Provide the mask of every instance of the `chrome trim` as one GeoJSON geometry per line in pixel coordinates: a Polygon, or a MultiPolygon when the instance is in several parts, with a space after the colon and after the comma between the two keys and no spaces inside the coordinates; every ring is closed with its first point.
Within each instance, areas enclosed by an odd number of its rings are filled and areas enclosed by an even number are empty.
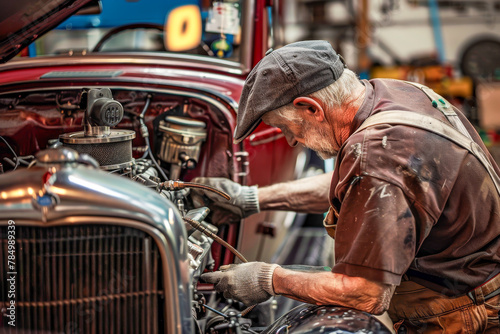
{"type": "Polygon", "coordinates": [[[21,59],[14,59],[4,64],[0,64],[0,72],[11,70],[41,67],[52,67],[56,66],[81,65],[125,64],[162,66],[175,67],[188,67],[225,73],[236,75],[243,75],[247,73],[247,65],[243,66],[242,64],[216,58],[202,58],[202,56],[186,55],[179,55],[166,53],[163,57],[157,53],[129,53],[125,54],[109,53],[100,53],[98,54],[89,54],[85,56],[42,56],[33,58],[21,59]],[[191,60],[192,62],[186,61],[191,60]]]}
{"type": "MultiPolygon", "coordinates": [[[[254,25],[255,9],[255,0],[246,0],[244,9],[243,26],[247,28],[242,36],[241,51],[241,62],[243,66],[242,69],[243,74],[248,74],[252,68],[253,51],[254,30],[253,23],[254,25]]],[[[267,36],[263,36],[263,38],[267,38],[267,36]]]]}
{"type": "Polygon", "coordinates": [[[283,315],[275,322],[261,332],[261,334],[277,334],[300,333],[369,333],[390,334],[394,332],[378,319],[377,316],[357,310],[342,306],[320,306],[308,304],[301,304],[283,315]]]}
{"type": "Polygon", "coordinates": [[[94,137],[89,136],[85,136],[85,133],[83,131],[70,133],[61,134],[59,138],[63,143],[70,144],[97,144],[108,143],[121,142],[134,139],[136,136],[135,131],[129,130],[111,130],[110,136],[94,137]]]}
{"type": "MultiPolygon", "coordinates": [[[[243,79],[225,74],[220,74],[190,69],[162,68],[154,67],[156,68],[148,68],[144,73],[147,75],[154,75],[161,76],[161,78],[151,78],[151,80],[167,80],[173,78],[179,78],[184,76],[192,78],[206,78],[211,80],[222,81],[237,85],[243,85],[243,79]]],[[[131,78],[127,75],[123,76],[104,77],[99,75],[91,76],[90,75],[86,77],[73,76],[75,77],[54,77],[46,78],[40,77],[41,82],[46,82],[66,80],[70,79],[77,81],[82,81],[90,79],[99,80],[126,80],[131,78]]],[[[63,70],[54,70],[45,74],[54,74],[60,72],[68,72],[63,70]]],[[[99,72],[103,72],[107,70],[98,71],[87,71],[88,74],[99,72]]],[[[135,79],[137,76],[133,76],[135,79]]]]}

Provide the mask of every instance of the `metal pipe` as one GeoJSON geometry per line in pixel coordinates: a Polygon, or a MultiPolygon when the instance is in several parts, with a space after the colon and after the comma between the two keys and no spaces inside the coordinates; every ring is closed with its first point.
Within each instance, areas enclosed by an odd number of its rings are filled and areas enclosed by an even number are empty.
{"type": "Polygon", "coordinates": [[[248,262],[244,256],[238,251],[228,243],[218,236],[201,225],[201,223],[197,222],[196,221],[186,217],[182,218],[194,228],[201,232],[228,249],[230,251],[243,262],[246,263],[248,262]]]}
{"type": "Polygon", "coordinates": [[[160,187],[164,187],[171,191],[180,190],[186,188],[197,188],[209,191],[214,193],[226,199],[227,200],[231,200],[231,197],[226,193],[210,186],[203,184],[195,183],[191,182],[187,182],[175,180],[170,180],[159,184],[160,187]]]}

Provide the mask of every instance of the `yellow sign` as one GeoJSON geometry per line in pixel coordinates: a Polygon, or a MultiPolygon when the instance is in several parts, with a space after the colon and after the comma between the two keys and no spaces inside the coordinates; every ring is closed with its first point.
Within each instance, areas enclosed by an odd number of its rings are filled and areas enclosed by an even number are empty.
{"type": "Polygon", "coordinates": [[[184,5],[173,10],[169,13],[165,23],[164,42],[166,50],[176,52],[189,50],[197,47],[201,43],[202,31],[202,21],[199,7],[195,5],[184,5]]]}

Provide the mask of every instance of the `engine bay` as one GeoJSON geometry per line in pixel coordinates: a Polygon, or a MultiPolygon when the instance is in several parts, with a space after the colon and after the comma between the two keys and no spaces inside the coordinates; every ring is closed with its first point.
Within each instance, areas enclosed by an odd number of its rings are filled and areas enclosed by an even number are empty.
{"type": "MultiPolygon", "coordinates": [[[[207,102],[202,95],[175,92],[100,88],[95,89],[81,88],[82,89],[42,90],[5,94],[0,96],[0,132],[19,157],[30,157],[40,150],[54,146],[59,141],[68,146],[76,145],[77,151],[90,151],[97,159],[103,169],[116,172],[124,167],[130,167],[131,158],[139,159],[146,155],[148,144],[144,135],[149,135],[152,152],[161,161],[161,165],[170,179],[190,179],[198,175],[210,175],[233,178],[228,173],[228,164],[232,163],[232,152],[228,152],[227,147],[231,148],[231,130],[228,123],[227,112],[223,106],[214,105],[215,100],[207,102]],[[108,103],[122,105],[120,113],[123,119],[118,122],[108,119],[100,125],[92,125],[98,130],[99,126],[117,127],[107,133],[91,132],[89,121],[93,123],[105,99],[109,99],[108,103]],[[131,152],[126,152],[126,157],[116,152],[117,158],[106,160],[104,151],[111,151],[114,146],[130,146],[117,144],[106,147],[105,142],[121,143],[131,139],[131,152]],[[108,90],[108,96],[97,99],[95,95],[89,105],[87,100],[88,92],[97,92],[101,95],[103,90],[108,90]],[[85,126],[89,129],[84,138],[76,139],[85,126]],[[89,113],[87,125],[84,125],[86,109],[89,113]],[[108,141],[98,140],[99,137],[108,137],[108,141]],[[104,152],[92,151],[98,147],[104,152]]],[[[12,154],[3,142],[0,159],[5,171],[12,170],[12,154]]],[[[117,117],[120,115],[108,115],[107,117],[117,117]]]]}
{"type": "Polygon", "coordinates": [[[239,310],[232,309],[233,301],[225,302],[225,313],[215,310],[221,305],[208,284],[198,284],[199,277],[205,269],[214,270],[223,262],[224,253],[221,246],[211,249],[215,240],[242,259],[242,255],[218,235],[225,236],[224,225],[220,234],[218,224],[210,220],[208,207],[195,207],[190,197],[190,189],[195,188],[213,192],[229,200],[229,195],[207,186],[190,182],[193,177],[211,175],[231,178],[234,153],[227,149],[232,147],[229,122],[223,112],[212,104],[199,98],[147,91],[101,88],[83,88],[16,93],[0,96],[0,133],[4,134],[1,138],[1,172],[6,173],[22,168],[30,168],[38,163],[54,162],[58,159],[44,153],[47,148],[71,149],[78,153],[80,162],[92,165],[104,172],[130,179],[156,191],[175,205],[184,220],[187,233],[187,244],[190,280],[193,292],[193,314],[198,332],[224,333],[237,323],[240,330],[249,329],[251,321],[241,318],[241,304],[234,302],[239,310]]]}

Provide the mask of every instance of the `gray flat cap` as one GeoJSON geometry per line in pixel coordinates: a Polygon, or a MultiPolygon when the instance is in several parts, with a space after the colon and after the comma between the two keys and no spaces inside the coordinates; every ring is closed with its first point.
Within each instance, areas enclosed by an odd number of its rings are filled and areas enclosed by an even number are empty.
{"type": "Polygon", "coordinates": [[[245,82],[240,100],[237,118],[237,125],[234,135],[234,142],[239,143],[251,133],[259,124],[263,115],[268,112],[293,102],[296,97],[308,95],[317,91],[333,83],[342,75],[345,65],[341,56],[337,54],[327,41],[303,41],[290,44],[276,50],[270,49],[262,60],[252,69],[245,82]]]}

